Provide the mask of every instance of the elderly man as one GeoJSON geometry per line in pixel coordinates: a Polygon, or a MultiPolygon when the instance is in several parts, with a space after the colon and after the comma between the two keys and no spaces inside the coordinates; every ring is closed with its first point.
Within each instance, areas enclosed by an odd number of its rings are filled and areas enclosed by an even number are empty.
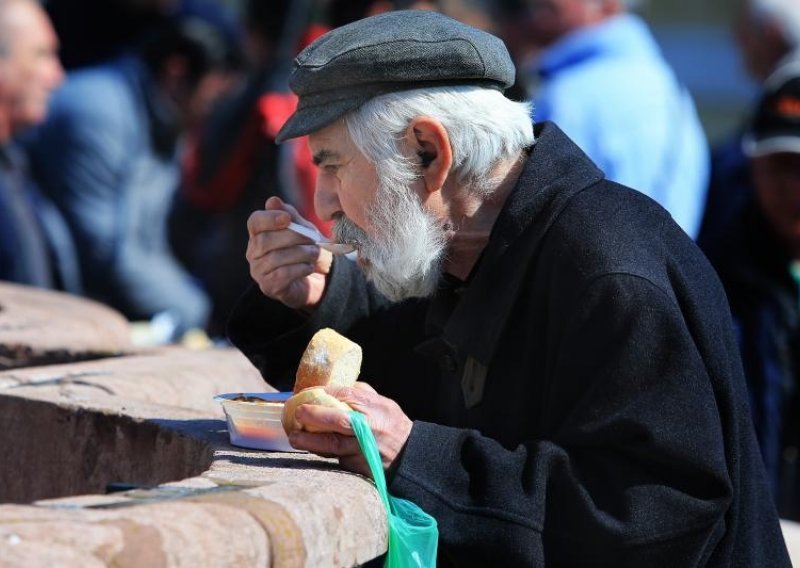
{"type": "MultiPolygon", "coordinates": [[[[501,92],[513,82],[514,68],[504,44],[495,37],[433,12],[401,11],[369,18],[329,32],[298,55],[290,82],[300,104],[279,135],[281,140],[306,134],[320,169],[315,200],[320,215],[334,220],[337,240],[358,242],[358,263],[330,255],[287,227],[297,214],[274,197],[250,217],[248,255],[255,286],[243,297],[229,324],[230,336],[274,387],[288,388],[307,340],[320,327],[332,327],[363,345],[362,381],[353,388],[329,388],[329,392],[365,415],[376,435],[393,494],[414,501],[439,521],[439,565],[788,566],[789,562],[753,436],[741,370],[724,293],[703,255],[663,209],[637,192],[611,182],[553,124],[530,126],[528,105],[507,100],[501,92]]],[[[293,446],[338,458],[343,468],[367,471],[344,412],[306,404],[295,415],[307,430],[290,436],[293,446]]]]}
{"type": "Polygon", "coordinates": [[[80,279],[76,258],[67,226],[54,207],[38,190],[30,178],[25,153],[15,142],[14,138],[27,128],[37,125],[45,119],[51,92],[62,82],[63,71],[58,58],[58,39],[46,14],[37,1],[30,0],[2,0],[0,4],[0,279],[47,288],[60,288],[75,292],[80,291],[80,279]]]}

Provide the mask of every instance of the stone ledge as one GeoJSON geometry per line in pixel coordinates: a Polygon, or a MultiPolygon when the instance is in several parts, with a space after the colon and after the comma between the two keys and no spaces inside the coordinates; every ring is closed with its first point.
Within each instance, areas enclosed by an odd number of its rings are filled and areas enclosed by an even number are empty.
{"type": "Polygon", "coordinates": [[[0,505],[0,565],[20,566],[13,558],[26,559],[27,565],[47,565],[48,559],[67,550],[75,562],[59,562],[59,566],[87,566],[87,559],[100,566],[356,566],[377,557],[386,550],[385,521],[379,500],[370,482],[358,476],[336,471],[331,463],[320,464],[318,459],[298,457],[288,470],[285,461],[275,470],[240,477],[233,471],[228,471],[226,483],[219,485],[202,476],[177,485],[163,486],[150,490],[136,490],[120,495],[88,496],[41,501],[32,506],[0,505]],[[192,486],[197,479],[204,482],[202,487],[192,486]]]}
{"type": "Polygon", "coordinates": [[[105,306],[66,294],[27,287],[0,281],[0,370],[21,367],[113,356],[133,352],[128,323],[120,314],[105,306]]]}
{"type": "Polygon", "coordinates": [[[57,556],[62,566],[215,566],[354,566],[381,555],[386,549],[386,518],[374,486],[365,478],[339,470],[335,462],[306,454],[266,452],[230,447],[221,408],[210,398],[218,392],[270,390],[239,353],[230,349],[193,352],[175,348],[127,357],[42,368],[20,369],[0,373],[0,444],[8,458],[0,469],[1,500],[33,505],[0,505],[0,565],[46,565],[57,556]],[[105,495],[103,490],[110,482],[126,482],[148,488],[105,495]],[[80,382],[52,380],[59,377],[81,377],[80,382]]]}
{"type": "Polygon", "coordinates": [[[212,396],[225,392],[256,392],[273,390],[239,352],[229,348],[192,351],[178,347],[136,351],[129,343],[127,322],[115,312],[83,299],[0,283],[0,359],[0,412],[0,442],[4,455],[0,468],[0,520],[0,567],[183,566],[356,566],[381,555],[387,548],[386,516],[376,490],[368,479],[340,470],[335,462],[307,454],[263,452],[230,446],[223,411],[212,396]],[[107,494],[107,489],[121,485],[139,488],[107,494]]]}

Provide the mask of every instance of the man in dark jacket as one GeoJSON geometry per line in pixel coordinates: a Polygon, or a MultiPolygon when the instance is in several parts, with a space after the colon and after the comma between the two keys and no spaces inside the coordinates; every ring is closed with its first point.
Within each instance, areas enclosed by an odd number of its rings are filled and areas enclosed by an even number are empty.
{"type": "Polygon", "coordinates": [[[800,441],[800,430],[798,389],[800,370],[800,193],[800,60],[795,60],[779,68],[765,84],[763,93],[747,131],[742,149],[747,157],[748,192],[744,206],[728,223],[715,241],[706,243],[706,253],[719,275],[729,299],[750,397],[755,430],[778,510],[783,518],[800,519],[800,496],[798,492],[798,468],[795,455],[800,441]]]}
{"type": "MultiPolygon", "coordinates": [[[[274,197],[248,220],[250,272],[257,283],[244,297],[230,320],[230,337],[276,388],[289,389],[300,355],[314,331],[330,326],[363,345],[362,380],[352,388],[328,388],[329,392],[364,414],[375,433],[393,494],[414,501],[439,521],[441,565],[781,566],[790,565],[752,431],[740,364],[724,293],[704,257],[663,209],[641,194],[610,182],[556,126],[544,123],[533,130],[526,118],[529,108],[501,96],[515,76],[506,48],[498,39],[432,12],[397,12],[363,20],[324,35],[297,57],[291,81],[300,105],[278,135],[279,140],[306,134],[319,169],[315,206],[323,217],[333,219],[337,240],[358,242],[358,263],[332,256],[287,227],[297,213],[274,197]]],[[[295,416],[307,430],[290,435],[293,446],[338,458],[343,468],[367,472],[344,412],[305,404],[295,416]]]]}

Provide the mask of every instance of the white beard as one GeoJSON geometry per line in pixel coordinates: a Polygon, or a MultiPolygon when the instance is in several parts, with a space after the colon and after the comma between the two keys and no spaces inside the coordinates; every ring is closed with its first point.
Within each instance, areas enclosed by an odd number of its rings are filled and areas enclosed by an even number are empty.
{"type": "Polygon", "coordinates": [[[384,296],[395,302],[414,297],[428,297],[434,294],[441,275],[446,243],[445,233],[436,219],[424,209],[417,196],[407,183],[379,174],[379,185],[374,203],[368,212],[370,223],[379,233],[371,238],[362,229],[343,216],[336,219],[333,229],[335,239],[339,242],[358,241],[358,252],[365,275],[384,296]]]}

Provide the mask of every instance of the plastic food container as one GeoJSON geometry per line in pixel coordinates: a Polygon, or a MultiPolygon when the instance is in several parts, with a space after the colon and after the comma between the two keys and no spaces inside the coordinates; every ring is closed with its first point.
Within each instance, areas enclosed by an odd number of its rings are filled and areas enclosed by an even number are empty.
{"type": "Polygon", "coordinates": [[[226,415],[229,434],[231,444],[241,447],[274,451],[299,452],[290,446],[281,422],[281,418],[285,401],[294,393],[288,392],[258,393],[243,393],[239,392],[218,395],[213,399],[221,403],[226,415]]]}

